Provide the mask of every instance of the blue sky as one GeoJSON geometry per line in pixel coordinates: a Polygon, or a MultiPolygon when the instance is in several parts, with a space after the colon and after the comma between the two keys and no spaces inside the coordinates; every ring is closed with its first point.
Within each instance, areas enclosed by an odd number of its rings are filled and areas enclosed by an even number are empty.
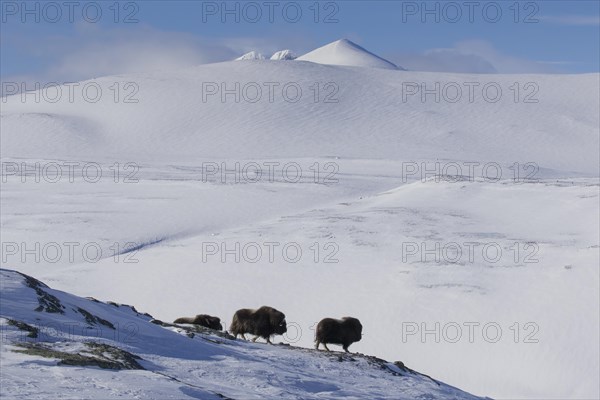
{"type": "Polygon", "coordinates": [[[340,38],[347,38],[403,67],[414,70],[491,73],[579,73],[600,71],[600,1],[384,1],[228,1],[121,1],[75,1],[70,8],[62,2],[27,2],[2,0],[0,76],[5,80],[69,81],[119,73],[183,67],[203,63],[229,60],[251,50],[257,50],[267,55],[286,48],[301,54],[340,38]]]}

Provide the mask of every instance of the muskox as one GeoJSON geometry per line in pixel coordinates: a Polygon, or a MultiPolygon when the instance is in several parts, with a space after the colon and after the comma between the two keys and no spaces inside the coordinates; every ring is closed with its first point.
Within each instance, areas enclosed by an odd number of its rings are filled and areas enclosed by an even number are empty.
{"type": "Polygon", "coordinates": [[[345,352],[349,352],[348,348],[352,343],[360,341],[362,336],[362,325],[358,319],[350,317],[345,317],[339,320],[331,318],[322,319],[318,324],[316,329],[315,340],[316,344],[314,348],[318,349],[320,344],[322,343],[327,351],[329,351],[327,344],[329,343],[342,345],[345,352]]]}
{"type": "Polygon", "coordinates": [[[193,324],[198,325],[215,330],[221,331],[223,328],[220,322],[220,318],[203,314],[201,314],[194,317],[182,317],[175,320],[174,323],[178,323],[193,324]]]}
{"type": "Polygon", "coordinates": [[[254,342],[260,337],[264,338],[270,344],[270,337],[275,334],[282,335],[287,332],[287,327],[285,319],[285,315],[281,312],[271,307],[263,306],[256,310],[250,309],[240,309],[234,314],[230,328],[231,333],[236,337],[240,334],[244,340],[246,338],[245,334],[248,333],[256,336],[251,340],[254,342]]]}

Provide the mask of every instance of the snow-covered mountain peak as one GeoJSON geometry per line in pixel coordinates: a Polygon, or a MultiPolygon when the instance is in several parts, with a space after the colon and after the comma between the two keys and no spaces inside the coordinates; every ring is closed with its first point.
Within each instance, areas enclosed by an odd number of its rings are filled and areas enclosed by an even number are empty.
{"type": "Polygon", "coordinates": [[[278,51],[273,54],[270,59],[273,60],[293,60],[297,58],[297,57],[291,50],[287,49],[285,50],[278,51]]]}
{"type": "Polygon", "coordinates": [[[236,61],[245,60],[265,60],[266,58],[264,55],[256,51],[251,51],[237,58],[236,61]]]}
{"type": "Polygon", "coordinates": [[[349,66],[368,67],[388,69],[403,69],[390,62],[372,53],[348,39],[341,39],[316,49],[304,55],[297,58],[297,60],[306,61],[322,64],[349,66]]]}

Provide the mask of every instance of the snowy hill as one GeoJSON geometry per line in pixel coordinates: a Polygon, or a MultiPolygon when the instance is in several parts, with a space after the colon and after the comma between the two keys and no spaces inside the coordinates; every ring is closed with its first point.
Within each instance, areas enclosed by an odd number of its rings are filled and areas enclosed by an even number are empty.
{"type": "Polygon", "coordinates": [[[599,75],[496,75],[421,73],[369,67],[257,60],[203,65],[182,70],[104,77],[73,85],[73,101],[65,85],[58,101],[53,101],[57,88],[2,98],[0,148],[2,159],[1,221],[3,248],[2,266],[24,272],[70,293],[134,304],[164,321],[205,311],[227,319],[237,308],[273,303],[289,315],[299,335],[283,342],[311,348],[314,325],[322,316],[354,315],[363,321],[365,336],[350,349],[386,359],[395,359],[471,393],[501,398],[598,398],[599,323],[597,316],[599,248],[598,171],[599,147],[599,75]],[[432,260],[431,249],[459,243],[463,258],[432,260]],[[281,255],[283,245],[300,246],[303,257],[293,262],[281,255]],[[236,257],[224,254],[231,249],[255,250],[258,244],[262,258],[236,257]],[[88,244],[101,248],[98,259],[81,251],[88,244]],[[497,261],[481,251],[485,247],[503,253],[497,261]],[[264,243],[279,243],[274,261],[264,243]],[[59,182],[52,180],[56,165],[63,165],[59,182]],[[72,180],[64,163],[76,162],[72,180]],[[72,258],[64,243],[78,243],[72,258]],[[99,180],[87,179],[97,168],[103,173],[99,180]],[[56,260],[51,252],[55,243],[63,253],[56,260]],[[490,340],[498,326],[502,333],[498,341],[490,340]],[[478,324],[471,343],[468,327],[478,324]],[[456,342],[453,335],[457,325],[463,330],[456,342]],[[453,96],[457,87],[463,91],[459,100],[453,96]],[[97,88],[103,96],[91,102],[97,88]],[[222,246],[208,253],[207,245],[222,246]],[[470,259],[472,245],[478,252],[470,259]]]}
{"type": "Polygon", "coordinates": [[[234,159],[331,156],[368,159],[423,160],[447,159],[514,163],[532,161],[543,167],[597,174],[598,123],[598,75],[555,76],[551,75],[468,75],[406,72],[372,68],[354,68],[295,62],[256,61],[250,62],[232,62],[204,65],[184,70],[109,77],[83,82],[75,88],[72,101],[67,87],[61,86],[62,96],[55,103],[44,100],[55,97],[56,89],[47,89],[45,95],[16,95],[3,98],[0,126],[2,130],[1,153],[2,157],[96,159],[100,154],[109,159],[191,161],[199,158],[234,159]],[[436,84],[441,88],[447,85],[462,87],[462,98],[452,103],[429,94],[423,102],[423,90],[435,88],[436,84]],[[487,101],[482,89],[488,85],[499,87],[503,94],[496,102],[487,101]],[[82,92],[86,84],[92,97],[97,85],[103,95],[95,102],[85,100],[82,92]],[[473,90],[473,100],[469,94],[468,82],[473,90]],[[515,81],[520,89],[516,99],[515,81]]]}
{"type": "Polygon", "coordinates": [[[399,68],[392,63],[376,55],[347,39],[341,39],[314,50],[297,58],[300,61],[308,61],[321,64],[349,66],[378,68],[395,70],[399,68]]]}
{"type": "Polygon", "coordinates": [[[207,329],[161,323],[129,306],[78,297],[52,289],[34,278],[13,271],[1,269],[0,277],[2,309],[0,315],[3,343],[1,353],[2,367],[0,396],[13,399],[32,399],[63,398],[110,399],[114,398],[183,399],[254,399],[263,398],[298,399],[353,398],[410,399],[423,398],[476,400],[473,396],[409,369],[399,362],[393,363],[372,357],[356,354],[328,353],[279,345],[257,344],[234,339],[223,333],[207,329]]]}

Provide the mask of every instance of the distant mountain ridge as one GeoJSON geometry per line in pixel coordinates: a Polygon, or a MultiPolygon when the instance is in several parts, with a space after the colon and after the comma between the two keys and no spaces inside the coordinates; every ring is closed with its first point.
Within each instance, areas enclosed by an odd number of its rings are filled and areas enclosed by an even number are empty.
{"type": "MultiPolygon", "coordinates": [[[[282,50],[275,53],[270,57],[270,60],[290,60],[307,61],[319,64],[376,68],[395,70],[406,70],[381,57],[376,55],[353,42],[347,39],[340,39],[316,49],[299,57],[295,56],[290,50],[282,50]]],[[[247,60],[263,60],[268,58],[256,51],[251,51],[236,59],[236,61],[247,60]]]]}

